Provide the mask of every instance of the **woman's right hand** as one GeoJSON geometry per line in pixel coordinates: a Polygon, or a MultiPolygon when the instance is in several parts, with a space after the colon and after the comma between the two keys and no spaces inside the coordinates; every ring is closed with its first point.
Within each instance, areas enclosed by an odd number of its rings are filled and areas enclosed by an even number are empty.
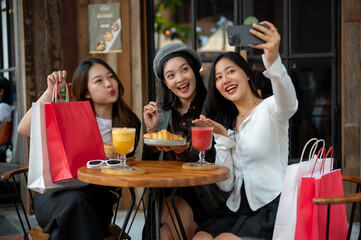
{"type": "Polygon", "coordinates": [[[48,86],[46,92],[49,96],[52,96],[53,90],[56,84],[58,83],[58,90],[61,90],[66,84],[66,80],[67,72],[64,70],[60,71],[55,71],[49,75],[48,74],[47,80],[47,84],[48,86]]]}
{"type": "MultiPolygon", "coordinates": [[[[65,78],[67,74],[68,73],[64,70],[62,71],[55,71],[47,77],[47,85],[48,83],[47,89],[43,95],[36,101],[39,102],[50,102],[52,99],[52,94],[56,83],[58,83],[58,89],[60,90],[65,86],[66,82],[65,78]]],[[[30,137],[31,119],[31,107],[24,116],[19,123],[18,128],[18,132],[22,135],[30,137]]]]}
{"type": "Polygon", "coordinates": [[[146,127],[147,132],[152,133],[152,132],[156,132],[158,123],[159,121],[158,109],[159,109],[157,102],[150,101],[145,107],[144,105],[144,110],[143,114],[144,120],[146,127]]]}

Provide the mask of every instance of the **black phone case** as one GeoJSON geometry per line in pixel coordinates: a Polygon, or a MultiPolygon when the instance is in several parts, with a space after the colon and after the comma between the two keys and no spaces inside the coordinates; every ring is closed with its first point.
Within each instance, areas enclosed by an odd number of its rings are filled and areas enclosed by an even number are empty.
{"type": "MultiPolygon", "coordinates": [[[[249,31],[252,27],[252,25],[237,25],[235,26],[230,26],[227,28],[228,40],[230,46],[247,46],[260,44],[265,42],[251,34],[249,31]]],[[[263,26],[267,28],[269,27],[265,24],[260,24],[263,26]]]]}

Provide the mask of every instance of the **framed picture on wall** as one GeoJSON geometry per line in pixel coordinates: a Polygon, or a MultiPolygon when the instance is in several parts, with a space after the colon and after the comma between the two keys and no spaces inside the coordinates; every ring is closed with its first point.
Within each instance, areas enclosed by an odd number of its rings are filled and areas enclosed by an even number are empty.
{"type": "Polygon", "coordinates": [[[121,36],[121,24],[120,7],[120,3],[109,3],[105,4],[89,4],[88,7],[89,36],[89,53],[109,53],[120,52],[122,51],[121,36]]]}

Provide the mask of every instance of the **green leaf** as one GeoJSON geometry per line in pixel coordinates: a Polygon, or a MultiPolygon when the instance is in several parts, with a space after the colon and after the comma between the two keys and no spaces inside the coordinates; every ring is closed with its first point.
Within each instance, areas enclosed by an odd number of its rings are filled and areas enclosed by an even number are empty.
{"type": "Polygon", "coordinates": [[[243,24],[246,25],[258,24],[259,22],[259,21],[256,17],[252,16],[247,17],[244,21],[243,24]]]}

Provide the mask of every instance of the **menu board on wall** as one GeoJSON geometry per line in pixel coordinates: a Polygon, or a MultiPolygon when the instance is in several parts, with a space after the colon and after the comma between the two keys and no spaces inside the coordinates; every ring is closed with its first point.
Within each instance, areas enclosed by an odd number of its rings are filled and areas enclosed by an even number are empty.
{"type": "Polygon", "coordinates": [[[88,7],[89,36],[89,53],[109,53],[120,52],[122,51],[121,38],[121,26],[120,7],[120,3],[109,3],[105,4],[89,4],[88,7]]]}

